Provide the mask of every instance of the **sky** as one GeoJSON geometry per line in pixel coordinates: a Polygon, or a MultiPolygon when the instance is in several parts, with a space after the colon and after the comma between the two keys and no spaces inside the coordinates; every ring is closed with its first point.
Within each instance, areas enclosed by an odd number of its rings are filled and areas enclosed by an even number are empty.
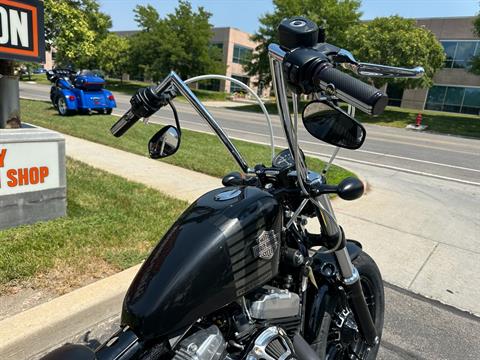
{"type": "MultiPolygon", "coordinates": [[[[388,16],[397,14],[404,17],[415,17],[419,18],[434,17],[473,16],[480,11],[480,0],[363,0],[361,8],[363,14],[362,19],[371,19],[378,16],[388,16]]],[[[211,23],[216,27],[235,27],[247,32],[254,33],[258,27],[258,19],[261,15],[273,10],[272,0],[191,0],[193,7],[202,6],[212,14],[211,23]]],[[[112,17],[114,31],[125,30],[133,30],[138,27],[133,19],[133,9],[138,4],[144,5],[151,4],[156,8],[161,16],[173,12],[178,0],[99,0],[102,10],[112,17]]]]}

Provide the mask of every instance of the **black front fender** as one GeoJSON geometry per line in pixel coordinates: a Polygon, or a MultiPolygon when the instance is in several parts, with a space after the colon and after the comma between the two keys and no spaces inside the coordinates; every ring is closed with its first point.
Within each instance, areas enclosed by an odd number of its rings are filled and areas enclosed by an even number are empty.
{"type": "MultiPolygon", "coordinates": [[[[333,253],[325,254],[320,252],[316,252],[313,256],[313,271],[316,271],[316,264],[319,265],[327,262],[331,263],[336,264],[337,262],[336,258],[333,253]]],[[[351,240],[347,240],[346,246],[350,256],[351,261],[355,260],[359,256],[362,251],[362,246],[359,241],[351,240]]]]}

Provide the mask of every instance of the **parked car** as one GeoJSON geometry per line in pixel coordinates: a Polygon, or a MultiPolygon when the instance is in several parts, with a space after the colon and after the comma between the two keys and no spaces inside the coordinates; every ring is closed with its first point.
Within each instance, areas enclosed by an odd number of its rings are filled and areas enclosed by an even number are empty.
{"type": "Polygon", "coordinates": [[[90,70],[84,70],[77,72],[67,69],[54,69],[46,72],[46,76],[52,83],[50,94],[50,98],[54,106],[58,111],[61,116],[72,115],[79,112],[84,113],[89,113],[93,111],[105,114],[111,114],[114,107],[116,107],[116,102],[113,94],[104,88],[105,84],[105,80],[90,70]]]}

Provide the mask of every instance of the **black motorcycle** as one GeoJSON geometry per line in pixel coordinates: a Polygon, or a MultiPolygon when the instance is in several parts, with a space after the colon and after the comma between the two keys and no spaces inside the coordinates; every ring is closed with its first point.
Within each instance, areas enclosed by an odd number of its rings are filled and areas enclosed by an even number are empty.
{"type": "Polygon", "coordinates": [[[384,319],[384,293],[381,275],[374,261],[363,251],[360,242],[347,239],[342,228],[338,225],[329,198],[333,193],[346,201],[362,197],[364,184],[356,178],[347,178],[337,185],[326,185],[325,175],[339,148],[357,149],[365,142],[366,130],[353,117],[354,107],[372,115],[380,114],[387,105],[387,97],[381,91],[339,70],[343,66],[359,75],[390,77],[418,77],[423,75],[423,68],[407,69],[357,62],[349,52],[325,42],[318,27],[305,17],[285,19],[278,28],[279,45],[270,44],[269,51],[274,89],[288,148],[273,157],[271,166],[260,165],[250,168],[237,149],[211,115],[186,84],[207,78],[237,80],[218,75],[204,76],[184,81],[173,71],[157,86],[140,90],[131,99],[131,108],[110,130],[118,138],[141,118],[147,118],[164,106],[172,107],[176,126],[165,126],[147,144],[152,158],[161,158],[172,155],[179,149],[181,137],[180,122],[172,100],[178,93],[183,95],[212,128],[234,157],[243,173],[233,172],[223,178],[223,187],[203,195],[184,212],[154,249],[137,274],[125,297],[121,319],[121,329],[95,351],[80,345],[66,345],[47,355],[44,360],[107,360],[148,359],[201,360],[374,359],[378,353],[384,319]],[[298,98],[299,94],[311,94],[314,100],[303,108],[302,117],[305,128],[313,136],[337,147],[322,175],[309,171],[298,143],[298,98]],[[316,233],[308,230],[308,223],[317,219],[322,230],[316,233]],[[340,106],[339,99],[350,105],[347,112],[340,106]],[[293,103],[293,119],[290,113],[288,95],[293,103]]]}

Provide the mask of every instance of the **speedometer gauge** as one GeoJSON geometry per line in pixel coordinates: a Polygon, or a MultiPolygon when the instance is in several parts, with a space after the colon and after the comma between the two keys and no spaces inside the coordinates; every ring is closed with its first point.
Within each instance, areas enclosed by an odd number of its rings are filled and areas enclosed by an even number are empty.
{"type": "MultiPolygon", "coordinates": [[[[293,157],[289,149],[286,149],[281,152],[275,156],[272,162],[272,165],[277,168],[284,169],[295,166],[295,162],[293,157]]],[[[301,157],[305,158],[303,153],[300,149],[301,157]]]]}

